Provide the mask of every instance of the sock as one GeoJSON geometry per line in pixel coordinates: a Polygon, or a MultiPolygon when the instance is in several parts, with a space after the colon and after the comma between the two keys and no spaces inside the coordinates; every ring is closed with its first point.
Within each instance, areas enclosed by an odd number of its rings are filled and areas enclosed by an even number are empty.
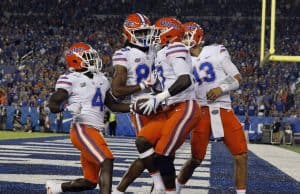
{"type": "Polygon", "coordinates": [[[177,178],[176,180],[176,192],[179,193],[180,193],[181,189],[183,188],[185,184],[180,183],[177,178]]]}
{"type": "Polygon", "coordinates": [[[165,190],[165,188],[162,178],[160,174],[160,172],[154,172],[156,173],[152,173],[151,176],[153,180],[154,184],[154,189],[161,190],[165,190]]]}
{"type": "Polygon", "coordinates": [[[116,188],[112,193],[113,194],[123,194],[125,193],[120,191],[116,188]]]}
{"type": "Polygon", "coordinates": [[[236,193],[239,194],[246,194],[246,189],[236,189],[236,193]]]}
{"type": "Polygon", "coordinates": [[[53,181],[48,181],[46,184],[47,190],[48,192],[48,186],[53,193],[59,193],[63,192],[62,187],[61,189],[61,184],[59,183],[57,183],[53,181]]]}
{"type": "Polygon", "coordinates": [[[60,193],[63,192],[61,186],[61,184],[56,184],[53,188],[52,186],[52,192],[53,190],[55,194],[56,191],[56,193],[60,193]]]}
{"type": "Polygon", "coordinates": [[[166,190],[165,193],[168,194],[177,194],[176,190],[166,190]]]}

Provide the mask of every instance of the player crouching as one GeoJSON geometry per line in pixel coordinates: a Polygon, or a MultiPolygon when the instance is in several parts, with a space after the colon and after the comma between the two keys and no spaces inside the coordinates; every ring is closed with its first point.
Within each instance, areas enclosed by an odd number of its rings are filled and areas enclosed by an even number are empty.
{"type": "Polygon", "coordinates": [[[72,113],[73,117],[73,122],[70,134],[71,141],[76,148],[80,151],[80,157],[84,178],[80,178],[72,181],[59,184],[52,181],[47,181],[46,186],[48,194],[55,194],[63,192],[77,192],[95,189],[98,183],[102,194],[111,194],[113,163],[114,157],[105,140],[101,132],[104,126],[104,114],[105,104],[111,111],[129,112],[129,106],[126,104],[118,104],[111,95],[110,90],[110,85],[107,79],[100,71],[102,64],[97,52],[90,45],[80,42],[72,45],[67,51],[65,57],[70,72],[60,76],[56,84],[56,92],[50,97],[49,104],[50,112],[57,113],[63,111],[64,107],[72,113]]]}

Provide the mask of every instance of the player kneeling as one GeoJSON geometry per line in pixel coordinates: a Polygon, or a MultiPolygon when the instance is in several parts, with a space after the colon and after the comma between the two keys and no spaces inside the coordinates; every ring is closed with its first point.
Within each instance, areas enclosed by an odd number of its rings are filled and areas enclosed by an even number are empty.
{"type": "Polygon", "coordinates": [[[68,50],[65,57],[70,72],[60,76],[56,84],[56,92],[50,97],[49,104],[50,112],[57,113],[63,111],[64,107],[72,113],[73,117],[73,123],[70,133],[70,137],[73,144],[80,152],[80,156],[83,173],[84,178],[80,178],[72,181],[59,184],[52,181],[47,181],[46,186],[48,194],[55,194],[63,192],[77,192],[94,189],[99,183],[101,194],[111,194],[113,163],[114,157],[105,140],[101,132],[104,126],[104,113],[105,105],[113,111],[125,112],[129,112],[129,105],[125,104],[118,104],[111,95],[110,90],[110,85],[106,77],[100,71],[102,63],[96,51],[89,45],[81,42],[72,45],[68,50]]]}

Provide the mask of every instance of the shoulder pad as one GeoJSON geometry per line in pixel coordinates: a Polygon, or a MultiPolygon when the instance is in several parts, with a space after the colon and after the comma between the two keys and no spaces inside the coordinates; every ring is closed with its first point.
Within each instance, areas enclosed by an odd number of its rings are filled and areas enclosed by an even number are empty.
{"type": "Polygon", "coordinates": [[[188,52],[188,48],[182,43],[178,42],[177,44],[177,42],[175,43],[169,44],[166,50],[166,56],[172,55],[175,54],[179,54],[179,55],[183,54],[187,54],[188,52]]]}
{"type": "Polygon", "coordinates": [[[129,51],[131,49],[128,47],[123,48],[119,49],[124,52],[125,51],[129,51]]]}

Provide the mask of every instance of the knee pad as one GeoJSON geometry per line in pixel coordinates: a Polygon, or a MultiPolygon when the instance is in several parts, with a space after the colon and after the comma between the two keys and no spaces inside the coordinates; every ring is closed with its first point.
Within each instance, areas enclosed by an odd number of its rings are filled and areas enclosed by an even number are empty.
{"type": "Polygon", "coordinates": [[[143,153],[147,151],[152,148],[153,148],[152,144],[147,140],[143,137],[137,137],[135,142],[136,144],[137,150],[138,148],[139,153],[143,153]]]}
{"type": "Polygon", "coordinates": [[[78,178],[80,179],[76,179],[73,181],[62,183],[61,187],[64,192],[78,192],[88,190],[92,190],[96,188],[97,184],[98,183],[93,183],[88,180],[83,178],[78,178]]]}
{"type": "Polygon", "coordinates": [[[155,165],[159,170],[161,175],[164,176],[176,176],[176,173],[175,168],[173,162],[173,158],[174,157],[170,156],[157,155],[155,159],[155,165]]]}

